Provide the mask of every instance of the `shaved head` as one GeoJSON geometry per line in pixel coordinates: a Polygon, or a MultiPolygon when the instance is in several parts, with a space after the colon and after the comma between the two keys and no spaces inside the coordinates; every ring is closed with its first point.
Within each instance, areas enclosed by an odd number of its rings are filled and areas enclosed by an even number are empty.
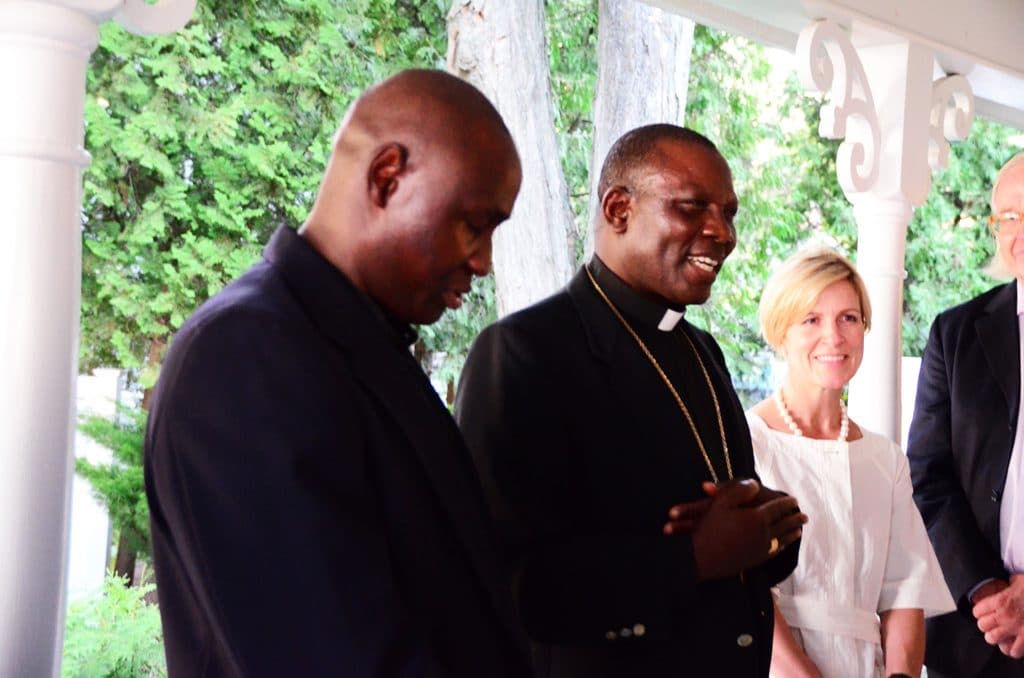
{"type": "Polygon", "coordinates": [[[501,117],[488,99],[472,85],[445,72],[421,69],[404,71],[368,89],[351,105],[335,137],[335,152],[354,150],[372,140],[401,140],[410,145],[423,144],[429,146],[461,150],[480,140],[480,135],[491,135],[511,141],[511,136],[501,117]]]}
{"type": "Polygon", "coordinates": [[[598,184],[598,199],[610,188],[617,185],[632,188],[636,186],[652,168],[660,165],[664,157],[659,151],[659,144],[663,141],[676,141],[684,143],[694,143],[717,152],[716,146],[706,137],[691,129],[669,124],[651,124],[634,129],[622,135],[611,147],[602,166],[598,184]]]}
{"type": "Polygon", "coordinates": [[[521,180],[520,162],[512,138],[499,113],[482,93],[473,86],[443,71],[405,70],[365,91],[349,108],[334,139],[333,149],[315,205],[300,233],[357,286],[398,319],[411,323],[433,323],[445,308],[458,308],[473,276],[486,274],[490,268],[491,236],[497,225],[509,217],[521,180]]]}

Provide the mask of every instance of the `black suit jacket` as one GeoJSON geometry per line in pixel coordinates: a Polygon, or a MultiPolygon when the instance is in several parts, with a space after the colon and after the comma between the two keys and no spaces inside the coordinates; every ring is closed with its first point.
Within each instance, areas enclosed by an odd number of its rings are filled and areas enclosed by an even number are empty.
{"type": "Polygon", "coordinates": [[[170,676],[523,676],[529,672],[525,643],[517,629],[475,472],[453,420],[412,357],[399,329],[388,322],[382,312],[291,229],[280,229],[265,250],[265,260],[204,305],[179,331],[165,361],[152,406],[146,440],[145,468],[157,581],[170,676]]]}
{"type": "Polygon", "coordinates": [[[974,586],[987,578],[1008,578],[1000,554],[1000,518],[1001,500],[1016,429],[1020,392],[1019,330],[1016,309],[1016,282],[993,289],[968,302],[939,314],[933,324],[922,359],[913,419],[909,433],[907,452],[914,486],[914,496],[959,611],[927,620],[927,665],[950,676],[974,677],[990,661],[986,676],[1024,676],[1024,662],[1011,662],[985,642],[973,616],[967,595],[974,586]]]}
{"type": "MultiPolygon", "coordinates": [[[[460,381],[455,414],[480,471],[514,574],[514,590],[520,616],[533,643],[535,668],[540,676],[767,676],[773,623],[769,587],[794,569],[796,546],[744,578],[697,584],[690,538],[665,536],[661,532],[670,505],[703,497],[700,485],[709,475],[683,415],[653,368],[580,271],[564,292],[486,328],[473,346],[460,381]]],[[[716,385],[729,437],[733,468],[737,477],[755,477],[749,432],[718,347],[709,334],[690,328],[716,385]]]]}

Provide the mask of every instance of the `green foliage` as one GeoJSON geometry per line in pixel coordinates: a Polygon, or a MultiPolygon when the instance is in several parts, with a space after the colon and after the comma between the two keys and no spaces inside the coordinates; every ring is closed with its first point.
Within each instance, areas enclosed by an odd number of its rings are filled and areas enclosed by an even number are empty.
{"type": "Polygon", "coordinates": [[[93,596],[71,604],[67,615],[61,674],[62,678],[132,678],[167,675],[162,638],[161,624],[158,609],[145,601],[144,597],[156,588],[151,583],[136,587],[127,586],[125,581],[111,574],[106,577],[103,589],[93,596]]]}
{"type": "Polygon", "coordinates": [[[925,204],[916,210],[909,228],[906,255],[907,282],[905,287],[903,337],[905,355],[921,355],[932,320],[938,312],[976,296],[999,282],[985,274],[982,270],[995,254],[995,243],[986,226],[986,217],[992,211],[989,202],[992,182],[998,170],[1016,151],[1010,137],[1020,132],[986,120],[976,119],[970,135],[965,141],[952,143],[949,166],[934,175],[932,189],[925,204]]]}
{"type": "Polygon", "coordinates": [[[581,259],[588,227],[589,183],[593,133],[592,107],[596,89],[597,72],[598,8],[597,0],[562,0],[546,3],[546,26],[553,100],[555,111],[555,125],[563,171],[565,176],[576,229],[576,256],[581,259]]]}
{"type": "Polygon", "coordinates": [[[114,526],[128,541],[127,547],[137,552],[148,555],[150,551],[149,534],[149,514],[145,494],[142,457],[147,414],[144,410],[130,410],[121,407],[114,421],[98,416],[85,416],[78,427],[85,435],[112,451],[113,461],[109,464],[93,464],[83,458],[76,459],[76,471],[90,482],[97,497],[106,506],[114,526]]]}
{"type": "Polygon", "coordinates": [[[86,144],[94,158],[84,177],[83,236],[83,290],[81,363],[84,370],[103,365],[140,369],[144,387],[153,384],[168,339],[197,305],[253,264],[273,229],[282,223],[296,226],[303,221],[314,198],[335,129],[350,101],[366,86],[406,66],[441,66],[444,52],[444,3],[394,0],[278,0],[274,2],[203,2],[186,28],[168,36],[132,36],[114,24],[105,24],[87,77],[86,144]]]}

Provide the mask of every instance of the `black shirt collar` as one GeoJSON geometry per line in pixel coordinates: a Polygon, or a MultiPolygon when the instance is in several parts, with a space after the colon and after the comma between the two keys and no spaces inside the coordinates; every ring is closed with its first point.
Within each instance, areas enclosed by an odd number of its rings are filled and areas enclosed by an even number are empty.
{"type": "Polygon", "coordinates": [[[607,267],[595,253],[587,266],[593,276],[608,297],[623,314],[635,319],[646,326],[668,332],[673,330],[685,313],[685,307],[681,309],[673,309],[637,292],[607,267]]]}
{"type": "Polygon", "coordinates": [[[400,348],[407,349],[418,340],[418,333],[415,327],[398,319],[351,282],[343,272],[342,275],[356,293],[365,300],[367,306],[389,331],[389,336],[400,348]]]}
{"type": "Polygon", "coordinates": [[[334,305],[329,301],[336,294],[343,298],[355,298],[377,320],[375,332],[383,332],[387,340],[406,351],[419,337],[414,327],[397,319],[356,286],[345,273],[338,269],[324,257],[295,229],[282,225],[276,231],[264,250],[264,257],[273,264],[287,268],[292,280],[304,290],[307,298],[317,299],[315,313],[331,313],[334,305]]]}
{"type": "Polygon", "coordinates": [[[399,335],[400,340],[405,347],[411,347],[418,339],[418,333],[415,327],[401,322],[389,316],[388,319],[393,325],[399,335]]]}
{"type": "Polygon", "coordinates": [[[415,327],[406,323],[402,322],[360,290],[356,288],[358,293],[363,296],[372,312],[384,323],[391,332],[394,340],[399,346],[407,349],[413,345],[418,340],[418,333],[415,327]]]}

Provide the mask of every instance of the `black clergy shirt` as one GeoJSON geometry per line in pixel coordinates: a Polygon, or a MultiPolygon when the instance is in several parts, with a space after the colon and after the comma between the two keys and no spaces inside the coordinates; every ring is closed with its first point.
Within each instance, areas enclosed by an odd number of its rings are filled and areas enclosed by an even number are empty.
{"type": "MultiPolygon", "coordinates": [[[[564,290],[485,329],[473,344],[460,380],[454,413],[474,460],[497,528],[519,616],[531,641],[536,674],[556,678],[719,676],[765,678],[770,664],[773,617],[770,587],[787,576],[796,565],[796,545],[740,577],[698,581],[690,535],[664,535],[663,528],[672,505],[705,498],[702,482],[712,479],[689,422],[652,364],[581,269],[564,290]]],[[[680,319],[681,313],[632,290],[595,257],[589,264],[599,285],[648,347],[687,406],[720,482],[727,479],[716,407],[693,349],[698,350],[717,396],[735,478],[755,477],[749,430],[718,345],[709,334],[680,319]],[[657,329],[670,309],[671,331],[657,329]]]]}
{"type": "MultiPolygon", "coordinates": [[[[699,361],[703,361],[705,370],[713,367],[713,358],[705,353],[696,358],[700,348],[694,336],[694,328],[685,319],[685,307],[672,307],[639,292],[630,287],[594,255],[587,267],[601,288],[650,351],[688,409],[719,480],[724,481],[728,476],[722,444],[722,433],[719,428],[720,406],[716,408],[707,379],[699,361]]],[[[674,401],[671,391],[664,385],[663,396],[674,401]]],[[[657,398],[662,395],[654,391],[650,397],[657,398]]],[[[679,417],[685,419],[684,413],[679,409],[679,417]]],[[[656,372],[653,363],[649,369],[656,372]]],[[[713,480],[709,472],[707,480],[713,480]]],[[[717,392],[714,397],[722,398],[717,392]]]]}

